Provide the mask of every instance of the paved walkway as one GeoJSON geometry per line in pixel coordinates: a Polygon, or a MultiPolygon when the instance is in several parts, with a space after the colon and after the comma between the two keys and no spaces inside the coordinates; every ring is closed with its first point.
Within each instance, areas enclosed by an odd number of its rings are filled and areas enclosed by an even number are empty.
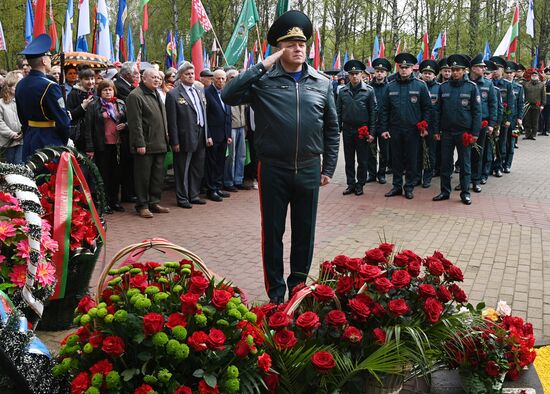
{"type": "MultiPolygon", "coordinates": [[[[439,178],[434,178],[434,183],[430,189],[416,188],[414,200],[407,200],[403,197],[384,198],[391,185],[366,184],[364,196],[341,196],[345,186],[344,165],[342,152],[333,183],[321,189],[313,268],[310,273],[316,274],[318,264],[339,254],[363,257],[364,251],[384,240],[394,243],[400,248],[411,249],[424,256],[440,250],[464,270],[464,286],[474,304],[482,300],[491,306],[501,299],[511,304],[514,313],[532,322],[538,338],[550,339],[550,170],[550,137],[538,137],[537,141],[520,141],[511,173],[499,179],[492,176],[481,194],[472,193],[473,205],[465,206],[459,201],[459,192],[454,192],[449,201],[432,202],[431,198],[439,193],[439,178]]],[[[209,202],[204,206],[195,206],[190,210],[177,208],[173,190],[163,193],[163,204],[172,208],[171,214],[159,214],[149,220],[137,218],[130,205],[126,206],[128,212],[107,217],[108,226],[107,261],[123,246],[151,237],[161,237],[183,246],[200,255],[213,271],[247,290],[253,300],[266,301],[261,260],[259,207],[257,191],[239,191],[221,203],[209,202]]],[[[92,283],[96,284],[103,265],[99,262],[92,283]]],[[[290,245],[289,231],[285,236],[285,245],[290,245]]],[[[289,247],[284,251],[288,261],[289,247]]],[[[453,186],[459,181],[455,174],[453,186]]]]}

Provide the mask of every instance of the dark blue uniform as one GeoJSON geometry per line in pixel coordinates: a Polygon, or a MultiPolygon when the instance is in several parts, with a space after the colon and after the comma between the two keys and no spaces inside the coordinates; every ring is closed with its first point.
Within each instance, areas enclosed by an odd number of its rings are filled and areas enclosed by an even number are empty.
{"type": "Polygon", "coordinates": [[[428,89],[425,83],[412,76],[406,79],[398,78],[388,83],[382,104],[381,132],[389,131],[391,136],[390,140],[391,148],[393,172],[393,189],[411,193],[414,188],[414,182],[417,170],[417,158],[420,139],[419,132],[416,125],[421,121],[428,120],[431,108],[431,101],[428,89]],[[403,187],[403,175],[405,171],[405,184],[403,187]]]}
{"type": "Polygon", "coordinates": [[[480,184],[482,176],[482,170],[483,158],[486,152],[487,127],[496,127],[497,122],[498,110],[499,105],[498,101],[497,90],[494,86],[491,80],[482,76],[476,80],[472,80],[477,86],[480,93],[481,101],[481,115],[482,121],[487,121],[487,126],[481,129],[477,143],[479,146],[479,152],[476,150],[472,151],[472,157],[471,161],[472,167],[472,183],[474,186],[480,184]]]}
{"type": "Polygon", "coordinates": [[[417,164],[418,168],[416,182],[414,183],[422,183],[423,187],[428,187],[431,183],[434,172],[436,159],[434,134],[436,133],[434,120],[435,112],[435,107],[438,102],[438,97],[440,85],[435,79],[433,81],[425,82],[428,88],[431,100],[432,107],[430,111],[428,122],[429,128],[428,126],[429,136],[424,137],[428,158],[427,163],[425,163],[424,154],[424,148],[423,143],[419,145],[418,160],[417,164]]]}
{"type": "Polygon", "coordinates": [[[70,119],[65,108],[61,90],[58,84],[48,79],[41,71],[31,70],[28,76],[22,79],[17,85],[15,94],[18,114],[22,127],[24,137],[23,154],[24,160],[38,149],[48,146],[63,146],[67,144],[69,137],[70,119]]]}
{"type": "MultiPolygon", "coordinates": [[[[378,163],[375,155],[369,153],[368,164],[368,172],[370,176],[376,176],[378,180],[385,183],[385,177],[386,171],[389,161],[389,141],[381,137],[381,116],[378,111],[376,122],[376,132],[374,135],[375,140],[371,143],[377,145],[378,145],[378,163]]],[[[378,109],[381,109],[381,104],[387,88],[388,83],[386,79],[381,83],[378,83],[374,78],[371,83],[375,93],[376,100],[378,104],[378,109]]]]}
{"type": "Polygon", "coordinates": [[[452,80],[442,83],[439,92],[439,102],[436,108],[437,129],[441,131],[441,194],[449,196],[451,192],[451,175],[453,168],[453,155],[455,146],[459,154],[460,171],[461,199],[469,198],[469,187],[471,180],[471,146],[463,146],[463,134],[467,132],[478,138],[481,126],[481,101],[479,91],[475,83],[463,79],[458,81],[452,80]]]}
{"type": "Polygon", "coordinates": [[[511,168],[514,154],[516,139],[512,137],[512,132],[517,129],[517,120],[521,119],[524,106],[525,96],[523,86],[519,83],[513,80],[512,85],[513,89],[515,98],[514,112],[514,116],[510,126],[507,133],[507,140],[504,172],[509,172],[510,168],[511,168]]]}
{"type": "Polygon", "coordinates": [[[542,112],[540,126],[539,128],[541,133],[547,136],[550,131],[550,80],[545,81],[545,92],[546,98],[544,108],[542,112]]]}
{"type": "Polygon", "coordinates": [[[500,124],[500,129],[498,138],[495,149],[496,153],[493,164],[493,170],[498,177],[504,168],[506,155],[508,129],[510,128],[515,116],[515,98],[512,83],[503,79],[496,79],[492,82],[500,91],[504,109],[503,118],[500,124]],[[509,127],[504,125],[509,122],[509,127]]]}

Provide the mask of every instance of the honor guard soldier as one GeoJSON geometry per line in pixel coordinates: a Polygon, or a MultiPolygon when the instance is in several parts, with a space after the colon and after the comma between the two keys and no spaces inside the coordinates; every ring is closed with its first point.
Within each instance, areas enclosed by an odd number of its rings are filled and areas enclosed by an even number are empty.
{"type": "Polygon", "coordinates": [[[487,135],[492,135],[497,119],[498,103],[496,89],[491,80],[484,77],[486,68],[486,64],[483,59],[483,54],[479,54],[474,57],[470,63],[470,80],[476,84],[480,93],[481,101],[481,114],[482,122],[479,136],[477,142],[479,149],[474,149],[471,153],[471,171],[472,187],[473,191],[477,193],[481,192],[481,183],[483,159],[485,150],[487,135]]]}
{"type": "MultiPolygon", "coordinates": [[[[375,155],[369,155],[368,170],[369,174],[375,174],[380,184],[386,184],[386,170],[389,165],[390,154],[389,150],[389,141],[381,137],[381,127],[380,129],[381,116],[377,110],[376,129],[375,139],[372,143],[378,146],[378,163],[375,155]]],[[[381,105],[388,83],[387,78],[388,72],[392,69],[391,64],[386,58],[378,58],[372,61],[372,67],[374,71],[374,74],[370,84],[374,90],[378,109],[381,110],[381,105]]]]}
{"type": "MultiPolygon", "coordinates": [[[[518,65],[514,62],[508,60],[505,72],[505,79],[512,83],[513,93],[514,91],[515,103],[514,108],[515,108],[513,120],[509,128],[508,127],[506,153],[503,171],[505,173],[510,173],[510,171],[512,164],[517,137],[513,137],[513,133],[518,129],[518,126],[522,126],[522,118],[525,99],[524,89],[523,85],[519,83],[514,79],[517,71],[518,71],[518,65]]],[[[536,128],[534,132],[536,133],[536,128]]]]}
{"type": "Polygon", "coordinates": [[[339,125],[342,135],[344,151],[347,187],[342,194],[346,195],[353,194],[362,196],[367,174],[367,159],[372,153],[369,148],[369,144],[373,142],[376,131],[376,100],[373,88],[361,80],[365,65],[357,60],[350,60],[344,66],[344,70],[349,73],[350,82],[340,89],[336,103],[339,125]],[[359,130],[366,125],[368,136],[359,130]],[[357,179],[355,168],[355,159],[357,155],[357,179]]]}
{"type": "Polygon", "coordinates": [[[548,136],[550,132],[550,67],[546,67],[544,70],[545,84],[545,92],[544,109],[542,113],[542,123],[540,127],[541,135],[548,136]]]}
{"type": "Polygon", "coordinates": [[[338,121],[332,87],[329,80],[307,64],[306,42],[312,35],[312,24],[308,17],[300,11],[293,10],[285,13],[275,20],[268,32],[268,43],[279,50],[233,79],[222,91],[222,100],[229,105],[250,104],[255,116],[255,146],[258,159],[258,176],[262,230],[262,251],[266,290],[272,303],[283,303],[287,286],[290,295],[295,286],[307,279],[313,255],[314,239],[319,186],[328,184],[335,170],[338,155],[339,141],[338,121]],[[287,213],[290,204],[291,228],[290,274],[285,285],[283,258],[283,238],[287,213]]]}
{"type": "Polygon", "coordinates": [[[507,145],[507,137],[508,131],[514,119],[515,113],[515,100],[512,83],[502,78],[507,65],[506,60],[497,56],[495,56],[488,59],[494,62],[497,68],[493,75],[493,83],[500,91],[504,110],[502,122],[498,131],[498,141],[496,141],[496,156],[493,163],[493,172],[496,177],[502,177],[505,164],[506,151],[507,145]]]}
{"type": "Polygon", "coordinates": [[[436,131],[433,127],[435,126],[434,117],[434,108],[437,104],[439,90],[440,84],[435,80],[439,70],[437,63],[433,60],[424,60],[419,64],[420,79],[424,81],[428,88],[431,100],[432,107],[428,121],[429,129],[429,135],[422,137],[426,143],[419,146],[418,159],[417,165],[418,165],[417,177],[415,185],[420,185],[424,188],[430,187],[434,172],[435,162],[435,143],[434,136],[436,131]],[[426,146],[428,152],[424,152],[424,145],[426,146]],[[428,157],[423,157],[425,153],[428,157]]]}
{"type": "Polygon", "coordinates": [[[467,205],[471,204],[469,189],[471,178],[471,144],[466,142],[465,134],[470,133],[472,137],[471,143],[476,143],[481,127],[481,101],[478,88],[475,83],[464,78],[465,69],[471,65],[464,55],[452,55],[447,59],[452,70],[451,80],[445,82],[440,86],[439,97],[439,102],[436,108],[436,128],[438,132],[435,137],[441,140],[442,165],[441,170],[441,191],[432,201],[440,201],[449,199],[451,191],[451,175],[453,168],[453,155],[455,147],[458,152],[460,169],[461,201],[467,205]]]}
{"type": "Polygon", "coordinates": [[[525,116],[525,130],[527,139],[535,140],[535,136],[537,132],[540,113],[544,110],[545,100],[545,87],[541,80],[538,70],[534,68],[530,68],[525,74],[526,80],[524,84],[525,94],[525,102],[530,106],[525,116]]]}
{"type": "Polygon", "coordinates": [[[445,57],[438,62],[439,71],[438,82],[442,83],[450,79],[451,77],[451,68],[448,63],[448,59],[449,58],[445,57]]]}
{"type": "Polygon", "coordinates": [[[63,146],[67,144],[69,138],[70,124],[70,119],[66,109],[60,86],[45,76],[51,70],[51,60],[49,50],[51,46],[51,38],[44,33],[35,38],[20,54],[25,56],[31,68],[30,74],[17,84],[15,95],[18,115],[21,123],[24,137],[23,141],[23,156],[24,160],[37,150],[47,146],[63,146]]]}

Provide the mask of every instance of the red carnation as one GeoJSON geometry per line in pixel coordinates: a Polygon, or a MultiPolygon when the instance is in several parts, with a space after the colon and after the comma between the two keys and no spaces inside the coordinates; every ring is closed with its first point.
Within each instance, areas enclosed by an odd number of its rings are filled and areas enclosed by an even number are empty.
{"type": "Polygon", "coordinates": [[[102,345],[103,341],[103,336],[101,331],[93,331],[95,332],[91,333],[88,340],[93,347],[95,350],[95,348],[99,348],[102,345]]]}
{"type": "Polygon", "coordinates": [[[385,344],[384,343],[386,339],[386,334],[384,330],[380,328],[375,328],[373,331],[373,335],[377,343],[381,344],[385,344]]]}
{"type": "Polygon", "coordinates": [[[225,290],[214,290],[213,292],[212,299],[212,303],[217,310],[223,310],[226,306],[229,301],[232,297],[231,293],[225,290]]]}
{"type": "Polygon", "coordinates": [[[91,368],[90,366],[90,371],[92,376],[97,373],[99,373],[105,376],[110,372],[112,371],[113,366],[111,362],[106,359],[105,359],[95,363],[91,368]]]}
{"type": "Polygon", "coordinates": [[[147,288],[148,284],[148,279],[147,275],[141,274],[135,276],[130,279],[130,287],[139,289],[142,293],[147,288]]]}
{"type": "Polygon", "coordinates": [[[390,289],[394,288],[392,284],[387,278],[383,277],[378,277],[374,282],[375,288],[379,293],[384,294],[388,293],[390,289]]]}
{"type": "Polygon", "coordinates": [[[193,293],[187,292],[189,293],[182,294],[180,297],[182,314],[183,313],[186,315],[194,315],[197,310],[197,304],[200,297],[199,295],[193,293]]]}
{"type": "Polygon", "coordinates": [[[167,320],[166,325],[168,328],[172,329],[177,326],[181,326],[186,327],[187,325],[187,320],[183,314],[179,313],[173,313],[169,315],[167,320]]]}
{"type": "Polygon", "coordinates": [[[178,387],[177,387],[173,394],[192,394],[192,390],[190,387],[186,386],[180,386],[178,387]]]}
{"type": "Polygon", "coordinates": [[[135,389],[134,394],[147,394],[154,391],[154,390],[150,385],[146,384],[143,384],[135,389]]]}
{"type": "Polygon", "coordinates": [[[338,280],[336,287],[336,293],[341,294],[345,294],[349,292],[352,288],[353,284],[351,277],[347,276],[341,276],[338,280]]]}
{"type": "Polygon", "coordinates": [[[460,268],[454,265],[447,270],[447,274],[451,280],[456,281],[462,282],[464,279],[463,273],[462,272],[460,268]]]}
{"type": "Polygon", "coordinates": [[[226,337],[224,333],[220,330],[215,328],[211,328],[209,332],[208,337],[207,343],[210,349],[215,350],[224,350],[225,346],[224,346],[226,339],[226,337]]]}
{"type": "Polygon", "coordinates": [[[409,273],[407,271],[403,270],[397,270],[393,272],[391,281],[393,285],[396,289],[400,289],[407,286],[410,282],[411,281],[411,277],[409,273]]]}
{"type": "Polygon", "coordinates": [[[491,360],[491,361],[488,362],[485,367],[485,373],[490,377],[497,377],[500,373],[500,369],[497,363],[496,362],[491,360]]]}
{"type": "Polygon", "coordinates": [[[282,330],[275,333],[274,338],[275,344],[281,349],[288,349],[294,347],[298,340],[295,336],[294,332],[290,330],[282,330]]]}
{"type": "Polygon", "coordinates": [[[81,372],[72,380],[71,385],[71,393],[74,394],[82,394],[89,388],[90,384],[90,379],[89,375],[85,372],[81,372]]]}
{"type": "Polygon", "coordinates": [[[508,103],[506,102],[504,102],[503,105],[504,108],[507,108],[508,107],[508,103]]]}
{"type": "Polygon", "coordinates": [[[483,129],[487,127],[489,122],[488,121],[484,119],[485,120],[482,120],[481,124],[481,128],[483,129]]]}
{"type": "Polygon", "coordinates": [[[244,358],[247,357],[251,350],[251,346],[248,343],[246,339],[241,339],[235,346],[234,351],[235,355],[240,358],[244,358]]]}
{"type": "Polygon", "coordinates": [[[441,314],[443,310],[443,306],[438,302],[436,298],[431,297],[426,300],[426,301],[423,308],[427,318],[429,322],[434,323],[438,321],[441,314]]]}
{"type": "Polygon", "coordinates": [[[125,345],[124,341],[121,337],[115,336],[107,336],[103,341],[102,350],[110,356],[115,357],[119,357],[124,353],[125,345]]]}
{"type": "Polygon", "coordinates": [[[434,287],[432,285],[428,284],[420,284],[418,287],[418,291],[420,296],[426,298],[431,297],[435,297],[436,295],[436,291],[434,287]]]}
{"type": "Polygon", "coordinates": [[[465,132],[464,132],[462,136],[462,140],[464,148],[465,147],[467,147],[473,143],[473,136],[471,133],[465,132]]]}
{"type": "Polygon", "coordinates": [[[365,257],[364,259],[366,263],[371,264],[385,263],[386,261],[386,256],[383,250],[379,248],[376,248],[368,250],[365,253],[365,257]]]}
{"type": "Polygon", "coordinates": [[[86,313],[92,308],[96,306],[96,302],[89,296],[85,295],[80,301],[77,308],[81,313],[86,313]]]}
{"type": "Polygon", "coordinates": [[[264,353],[259,356],[258,357],[258,366],[260,370],[264,372],[268,372],[272,365],[272,360],[269,354],[268,353],[264,353]]]}
{"type": "Polygon", "coordinates": [[[428,127],[428,124],[426,120],[421,120],[423,121],[418,122],[417,125],[416,125],[419,132],[425,131],[428,127]]]}
{"type": "Polygon", "coordinates": [[[150,312],[143,317],[143,329],[145,335],[152,335],[156,333],[161,331],[164,325],[164,319],[163,315],[154,312],[150,312]]]}
{"type": "Polygon", "coordinates": [[[390,256],[393,251],[394,245],[395,244],[387,243],[381,243],[378,247],[383,253],[385,257],[386,257],[390,256]]]}
{"type": "Polygon", "coordinates": [[[275,330],[280,330],[285,328],[291,323],[291,319],[290,318],[286,313],[282,312],[275,312],[269,319],[268,323],[270,328],[271,328],[275,330]]]}
{"type": "Polygon", "coordinates": [[[325,319],[328,325],[337,327],[338,326],[342,326],[347,323],[346,314],[343,312],[339,310],[330,310],[325,317],[325,319]]]}
{"type": "Polygon", "coordinates": [[[353,326],[348,326],[344,331],[342,335],[343,339],[344,339],[352,343],[357,343],[361,342],[362,338],[362,331],[357,328],[353,326]]]}
{"type": "Polygon", "coordinates": [[[407,313],[410,309],[405,300],[403,299],[393,299],[395,300],[390,300],[388,303],[388,309],[393,315],[398,316],[405,315],[403,314],[407,313]]]}
{"type": "Polygon", "coordinates": [[[219,394],[219,392],[218,385],[217,385],[213,388],[208,385],[204,379],[202,379],[199,383],[198,387],[199,391],[200,394],[219,394]]]}
{"type": "Polygon", "coordinates": [[[348,305],[350,308],[353,314],[360,320],[364,320],[369,317],[371,311],[367,305],[358,299],[356,298],[352,298],[354,299],[349,300],[348,305]]]}
{"type": "Polygon", "coordinates": [[[207,343],[209,339],[209,337],[205,332],[201,331],[195,331],[192,335],[188,337],[187,342],[190,347],[197,351],[203,351],[207,349],[208,348],[207,343]]]}
{"type": "Polygon", "coordinates": [[[192,276],[189,281],[190,282],[189,287],[189,291],[196,294],[200,295],[204,294],[210,283],[204,276],[200,276],[196,275],[198,276],[192,276]]]}
{"type": "Polygon", "coordinates": [[[540,108],[541,104],[540,100],[539,102],[538,100],[535,104],[536,107],[539,108],[540,108]]]}
{"type": "Polygon", "coordinates": [[[314,353],[311,357],[311,362],[319,373],[323,374],[328,372],[336,366],[335,361],[331,353],[322,351],[314,353]]]}
{"type": "Polygon", "coordinates": [[[358,138],[360,139],[364,139],[368,138],[370,134],[369,135],[368,126],[363,126],[358,129],[358,138]]]}
{"type": "Polygon", "coordinates": [[[319,317],[316,313],[307,311],[309,312],[305,312],[298,317],[295,322],[297,327],[298,327],[305,331],[310,331],[316,328],[320,325],[319,317]]]}
{"type": "Polygon", "coordinates": [[[375,265],[363,264],[359,269],[359,274],[363,280],[369,282],[379,277],[382,272],[380,268],[381,267],[379,267],[375,265]]]}
{"type": "Polygon", "coordinates": [[[316,286],[315,284],[315,289],[313,292],[314,297],[318,300],[321,301],[328,301],[334,298],[335,294],[334,290],[329,286],[321,284],[317,284],[316,286]]]}

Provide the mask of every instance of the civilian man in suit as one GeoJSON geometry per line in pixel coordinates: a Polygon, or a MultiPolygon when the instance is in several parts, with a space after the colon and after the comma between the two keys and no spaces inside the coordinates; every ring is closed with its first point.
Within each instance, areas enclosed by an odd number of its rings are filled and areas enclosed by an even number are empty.
{"type": "Polygon", "coordinates": [[[230,197],[229,193],[222,190],[225,156],[227,145],[232,143],[231,134],[231,127],[232,123],[231,114],[231,107],[223,102],[221,98],[221,94],[226,82],[226,72],[220,69],[214,71],[213,84],[205,90],[205,94],[207,106],[207,139],[206,160],[207,182],[208,191],[207,195],[210,200],[218,202],[222,201],[224,197],[230,197]]]}
{"type": "Polygon", "coordinates": [[[204,166],[206,142],[206,111],[204,93],[194,86],[195,78],[195,70],[192,63],[185,61],[178,71],[181,83],[167,94],[166,101],[166,109],[168,126],[169,140],[173,153],[173,164],[176,186],[176,193],[177,205],[182,208],[192,208],[192,204],[206,204],[205,200],[199,198],[200,186],[204,173],[204,166]]]}

